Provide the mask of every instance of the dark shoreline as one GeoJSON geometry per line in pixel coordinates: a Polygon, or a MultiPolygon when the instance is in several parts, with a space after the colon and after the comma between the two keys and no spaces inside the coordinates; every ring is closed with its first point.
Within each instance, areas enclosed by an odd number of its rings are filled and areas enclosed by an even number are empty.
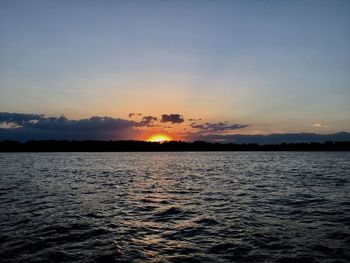
{"type": "Polygon", "coordinates": [[[0,152],[181,152],[192,151],[196,152],[209,151],[350,151],[350,141],[342,142],[336,142],[330,141],[322,143],[293,143],[271,144],[244,144],[226,143],[194,142],[190,142],[174,141],[161,143],[140,141],[95,141],[91,140],[87,141],[73,141],[43,140],[41,141],[29,141],[25,142],[9,141],[0,141],[0,152]]]}

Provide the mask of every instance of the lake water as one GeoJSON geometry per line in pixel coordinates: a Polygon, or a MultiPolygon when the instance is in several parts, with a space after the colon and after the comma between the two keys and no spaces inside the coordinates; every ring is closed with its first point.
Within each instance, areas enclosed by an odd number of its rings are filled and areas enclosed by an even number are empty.
{"type": "Polygon", "coordinates": [[[12,262],[350,262],[350,152],[216,152],[196,153],[0,153],[0,262],[12,262]]]}

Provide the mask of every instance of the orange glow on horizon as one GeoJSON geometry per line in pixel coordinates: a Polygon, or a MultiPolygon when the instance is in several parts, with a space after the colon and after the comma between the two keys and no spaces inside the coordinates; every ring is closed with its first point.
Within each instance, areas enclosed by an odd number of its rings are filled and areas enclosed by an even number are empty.
{"type": "Polygon", "coordinates": [[[154,135],[153,135],[146,140],[149,142],[159,142],[161,143],[166,141],[170,141],[173,139],[168,136],[163,134],[156,134],[154,135]]]}

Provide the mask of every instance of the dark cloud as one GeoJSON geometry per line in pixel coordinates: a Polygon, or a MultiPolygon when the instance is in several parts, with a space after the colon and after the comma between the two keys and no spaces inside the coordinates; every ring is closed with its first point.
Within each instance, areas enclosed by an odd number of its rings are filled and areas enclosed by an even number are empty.
{"type": "MultiPolygon", "coordinates": [[[[101,117],[97,116],[85,119],[75,120],[68,119],[64,116],[56,117],[46,117],[45,115],[37,114],[14,113],[0,112],[0,140],[16,140],[20,141],[35,140],[46,140],[50,139],[61,140],[121,140],[137,138],[140,133],[139,127],[149,127],[159,120],[155,117],[151,116],[145,116],[139,122],[135,121],[109,117],[101,117]]],[[[195,132],[186,132],[187,139],[192,141],[196,140],[228,142],[269,144],[282,143],[322,142],[329,141],[350,141],[350,133],[340,133],[325,135],[310,133],[274,134],[266,135],[251,135],[227,134],[227,132],[247,127],[249,125],[243,124],[231,124],[227,122],[209,123],[200,124],[193,122],[190,126],[195,129],[195,132]]],[[[178,114],[162,115],[162,121],[165,117],[166,122],[170,122],[169,118],[176,123],[180,123],[184,121],[182,116],[178,114]]]]}
{"type": "Polygon", "coordinates": [[[248,124],[230,124],[226,121],[227,122],[209,123],[209,122],[202,124],[198,124],[195,122],[191,123],[191,127],[195,129],[198,129],[202,131],[207,131],[218,132],[234,130],[245,128],[249,126],[248,124]]]}
{"type": "Polygon", "coordinates": [[[199,119],[190,118],[191,119],[187,119],[189,120],[187,121],[194,122],[202,121],[203,120],[199,118],[199,119]]]}
{"type": "Polygon", "coordinates": [[[180,123],[184,122],[184,119],[182,115],[178,114],[163,114],[161,118],[161,122],[169,122],[173,124],[180,123]]]}
{"type": "Polygon", "coordinates": [[[139,122],[140,126],[145,126],[149,127],[154,126],[154,122],[158,121],[157,120],[157,117],[151,116],[144,116],[140,122],[140,124],[139,122]]]}
{"type": "Polygon", "coordinates": [[[32,123],[44,119],[44,115],[34,114],[16,113],[0,112],[0,123],[12,123],[18,125],[24,125],[32,123]]]}
{"type": "Polygon", "coordinates": [[[211,141],[224,142],[228,143],[231,142],[240,144],[243,143],[273,144],[286,143],[311,143],[309,142],[323,143],[327,141],[350,141],[350,133],[342,132],[333,134],[328,134],[302,133],[291,133],[279,134],[257,135],[251,135],[233,134],[229,135],[221,134],[213,134],[193,133],[189,135],[189,140],[194,141],[198,140],[203,141],[211,141]]]}
{"type": "Polygon", "coordinates": [[[140,113],[129,113],[128,116],[130,118],[137,117],[138,116],[139,117],[143,115],[140,113]]]}
{"type": "Polygon", "coordinates": [[[70,120],[63,116],[57,117],[45,117],[44,115],[32,114],[10,113],[0,113],[0,123],[9,123],[13,124],[13,128],[0,128],[0,140],[11,139],[19,140],[40,139],[99,139],[103,140],[108,139],[120,139],[131,138],[136,132],[135,127],[145,126],[146,124],[118,118],[106,117],[99,117],[97,116],[86,119],[74,120],[70,120]]]}
{"type": "Polygon", "coordinates": [[[51,117],[42,119],[37,122],[30,125],[32,127],[42,129],[48,129],[63,130],[67,129],[72,130],[88,131],[92,130],[96,131],[115,130],[119,130],[129,128],[134,126],[134,122],[117,118],[107,117],[101,117],[95,116],[88,119],[74,120],[70,120],[63,116],[57,118],[55,117],[51,117]]]}

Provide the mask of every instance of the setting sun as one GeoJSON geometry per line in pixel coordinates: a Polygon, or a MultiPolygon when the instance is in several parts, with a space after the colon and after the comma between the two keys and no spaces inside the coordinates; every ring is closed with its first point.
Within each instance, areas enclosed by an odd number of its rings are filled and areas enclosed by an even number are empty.
{"type": "Polygon", "coordinates": [[[148,139],[147,140],[147,141],[152,142],[161,142],[170,141],[173,139],[168,136],[163,134],[157,134],[152,136],[148,139]]]}

